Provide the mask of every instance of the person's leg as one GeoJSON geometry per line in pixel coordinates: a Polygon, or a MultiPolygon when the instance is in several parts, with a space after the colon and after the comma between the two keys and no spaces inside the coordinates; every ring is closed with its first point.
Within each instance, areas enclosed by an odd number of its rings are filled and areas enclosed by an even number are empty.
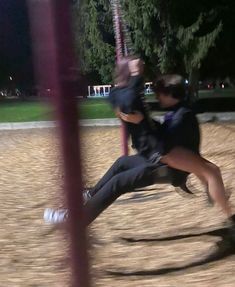
{"type": "Polygon", "coordinates": [[[87,224],[89,224],[101,213],[117,199],[121,195],[128,192],[132,191],[136,188],[140,188],[146,186],[151,185],[155,183],[155,179],[153,175],[154,166],[144,164],[140,166],[121,172],[112,177],[84,206],[87,217],[87,224]]]}
{"type": "MultiPolygon", "coordinates": [[[[135,178],[139,177],[137,181],[138,187],[149,185],[152,183],[148,183],[147,179],[145,185],[144,176],[148,177],[148,168],[145,168],[148,164],[145,158],[136,154],[135,156],[125,156],[121,157],[115,162],[98,183],[93,189],[82,192],[85,206],[93,197],[96,193],[102,190],[102,192],[100,195],[104,194],[104,196],[101,196],[103,200],[108,193],[109,189],[113,189],[113,194],[110,195],[110,202],[107,206],[111,204],[117,197],[123,193],[128,192],[132,185],[134,190],[134,182],[135,178]],[[127,187],[121,191],[119,190],[122,186],[127,187]],[[137,170],[133,172],[130,171],[133,170],[137,167],[137,170]],[[116,198],[112,196],[116,193],[116,198]],[[143,179],[143,185],[140,184],[143,179]]],[[[44,218],[45,222],[52,224],[56,224],[61,223],[67,220],[68,214],[68,210],[66,209],[60,210],[62,209],[55,210],[50,208],[46,208],[44,212],[44,218]]],[[[99,195],[95,202],[94,199],[89,206],[93,204],[93,209],[97,203],[97,209],[101,204],[103,209],[107,208],[100,203],[99,202],[100,197],[99,195]]],[[[92,206],[91,209],[91,215],[92,213],[92,206]]]]}
{"type": "Polygon", "coordinates": [[[201,156],[183,148],[179,148],[177,147],[164,156],[161,161],[171,167],[191,173],[195,174],[198,178],[202,180],[208,187],[208,191],[212,199],[220,206],[222,210],[226,215],[227,217],[231,217],[232,211],[229,202],[228,202],[221,174],[219,169],[217,166],[201,157],[201,156]]]}
{"type": "Polygon", "coordinates": [[[146,163],[146,159],[143,157],[139,155],[135,155],[131,156],[122,156],[115,161],[114,163],[108,170],[104,175],[93,188],[89,190],[89,193],[90,197],[94,196],[109,180],[117,174],[119,173],[127,170],[141,165],[146,163]]]}

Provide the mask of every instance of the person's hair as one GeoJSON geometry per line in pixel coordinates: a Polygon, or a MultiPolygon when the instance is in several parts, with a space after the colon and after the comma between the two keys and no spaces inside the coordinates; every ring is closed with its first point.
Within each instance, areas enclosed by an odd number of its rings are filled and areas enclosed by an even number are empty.
{"type": "Polygon", "coordinates": [[[154,83],[153,88],[154,92],[158,93],[162,93],[167,95],[171,95],[173,98],[181,100],[185,99],[186,93],[184,79],[182,76],[175,74],[169,74],[167,75],[163,75],[157,79],[154,83]]]}
{"type": "Polygon", "coordinates": [[[124,87],[127,86],[130,79],[131,75],[128,63],[136,57],[132,56],[128,56],[122,58],[117,62],[114,73],[114,84],[120,86],[120,87],[124,87]]]}

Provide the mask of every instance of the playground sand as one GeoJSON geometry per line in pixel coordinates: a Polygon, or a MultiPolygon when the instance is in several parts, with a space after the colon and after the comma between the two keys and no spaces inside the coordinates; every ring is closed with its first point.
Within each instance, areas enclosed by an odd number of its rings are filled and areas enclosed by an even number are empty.
{"type": "MultiPolygon", "coordinates": [[[[217,207],[209,207],[204,193],[198,192],[198,197],[191,199],[182,197],[174,191],[173,187],[166,185],[158,185],[137,194],[131,193],[120,198],[95,221],[89,229],[91,268],[93,286],[112,287],[121,286],[134,287],[138,286],[205,287],[233,287],[235,280],[235,254],[207,263],[201,261],[218,251],[216,243],[221,240],[220,232],[224,218],[217,207]],[[217,229],[216,237],[207,233],[217,229]]],[[[1,185],[0,202],[0,248],[1,252],[0,269],[0,287],[62,287],[69,286],[69,276],[68,237],[64,230],[45,225],[42,218],[45,207],[57,207],[63,205],[63,170],[61,166],[59,142],[55,129],[0,131],[0,181],[1,185]]],[[[82,132],[82,149],[84,176],[84,181],[88,186],[93,185],[120,154],[119,128],[84,128],[82,132]]],[[[202,124],[202,152],[205,157],[220,166],[226,186],[230,191],[235,185],[235,124],[202,124]]],[[[199,183],[195,181],[194,186],[201,191],[199,183]]],[[[235,204],[235,193],[231,197],[231,202],[235,204]]]]}

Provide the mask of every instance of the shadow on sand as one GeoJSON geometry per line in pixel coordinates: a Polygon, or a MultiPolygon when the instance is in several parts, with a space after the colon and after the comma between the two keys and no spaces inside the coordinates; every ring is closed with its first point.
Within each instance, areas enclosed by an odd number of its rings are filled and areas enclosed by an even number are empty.
{"type": "Polygon", "coordinates": [[[208,254],[202,259],[179,266],[171,266],[158,269],[144,270],[129,271],[127,270],[123,271],[119,270],[115,271],[116,270],[110,270],[106,271],[108,275],[117,276],[154,276],[168,274],[175,272],[183,271],[193,267],[197,267],[213,262],[218,261],[231,256],[235,254],[235,243],[231,241],[229,233],[229,229],[225,228],[219,228],[221,229],[209,230],[204,230],[197,233],[185,234],[171,236],[152,238],[120,238],[127,243],[137,244],[141,242],[149,243],[158,242],[163,242],[181,240],[188,238],[198,237],[203,236],[214,236],[222,238],[215,245],[212,249],[214,250],[209,250],[208,254]]]}

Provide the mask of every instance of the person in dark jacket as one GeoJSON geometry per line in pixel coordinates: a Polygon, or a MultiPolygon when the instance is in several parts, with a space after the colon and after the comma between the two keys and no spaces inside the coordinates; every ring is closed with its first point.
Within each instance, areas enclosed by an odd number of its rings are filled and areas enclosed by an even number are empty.
{"type": "MultiPolygon", "coordinates": [[[[199,126],[196,117],[190,108],[189,109],[183,100],[185,94],[185,90],[182,77],[178,75],[164,75],[156,81],[154,90],[158,100],[162,108],[170,110],[165,116],[165,120],[161,127],[161,133],[158,132],[158,142],[162,145],[161,152],[162,153],[161,162],[166,164],[175,169],[195,174],[208,188],[209,193],[211,197],[222,209],[225,214],[229,217],[231,217],[231,208],[228,202],[220,170],[216,165],[203,158],[199,153],[200,137],[199,126]]],[[[124,116],[126,121],[138,123],[138,116],[140,121],[143,119],[137,114],[129,114],[124,116]]]]}
{"type": "MultiPolygon", "coordinates": [[[[199,146],[200,138],[198,122],[192,110],[184,106],[184,102],[182,101],[185,91],[182,77],[178,75],[164,75],[155,83],[155,93],[162,108],[168,109],[172,110],[166,114],[164,123],[163,123],[160,135],[158,133],[158,141],[162,144],[161,153],[161,162],[164,163],[173,168],[194,174],[207,186],[209,194],[213,201],[219,205],[231,224],[232,228],[235,228],[235,217],[233,213],[226,194],[220,170],[216,165],[202,157],[199,152],[199,146]]],[[[141,118],[138,114],[134,115],[129,114],[124,117],[126,121],[138,123],[138,117],[141,122],[141,118]]]]}
{"type": "Polygon", "coordinates": [[[116,66],[115,73],[115,87],[111,91],[109,95],[108,100],[116,112],[116,114],[119,118],[128,114],[137,114],[141,116],[141,120],[138,124],[122,120],[126,128],[128,136],[131,138],[132,148],[136,150],[138,154],[145,157],[149,157],[154,149],[156,149],[157,141],[155,132],[159,124],[150,117],[149,114],[148,107],[145,101],[143,71],[143,63],[141,59],[124,57],[126,58],[121,59],[116,66]]]}
{"type": "MultiPolygon", "coordinates": [[[[154,170],[160,162],[188,173],[193,173],[197,176],[208,186],[209,192],[213,200],[218,203],[234,227],[235,218],[229,204],[226,196],[220,171],[218,167],[200,156],[199,151],[200,136],[198,123],[196,117],[190,108],[186,107],[183,102],[184,92],[183,80],[181,76],[177,75],[167,75],[160,78],[156,84],[156,93],[161,106],[169,110],[162,125],[157,129],[157,143],[156,148],[150,157],[146,157],[137,155],[133,156],[126,156],[119,158],[107,172],[95,188],[96,190],[92,195],[85,205],[88,220],[87,224],[91,223],[95,218],[121,195],[125,193],[141,187],[150,185],[158,182],[154,175],[154,170]]],[[[128,114],[121,112],[120,116],[122,120],[138,125],[143,119],[143,115],[139,112],[137,113],[133,112],[128,114]]]]}

